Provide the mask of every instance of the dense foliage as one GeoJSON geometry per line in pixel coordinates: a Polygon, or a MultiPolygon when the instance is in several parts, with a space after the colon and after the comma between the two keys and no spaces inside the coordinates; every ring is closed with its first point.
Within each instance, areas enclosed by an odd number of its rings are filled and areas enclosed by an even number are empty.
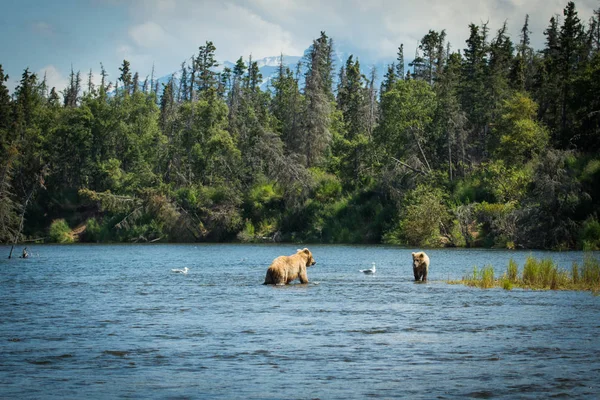
{"type": "Polygon", "coordinates": [[[450,53],[445,32],[429,31],[420,42],[418,54],[405,74],[403,45],[399,46],[398,63],[389,66],[381,87],[375,87],[375,74],[362,75],[359,60],[351,56],[339,68],[334,65],[334,43],[324,32],[313,42],[301,68],[291,71],[283,61],[267,92],[260,89],[262,79],[256,61],[239,59],[233,68],[225,68],[217,74],[214,43],[206,42],[178,76],[159,88],[153,76],[142,81],[124,59],[117,82],[109,83],[103,67],[101,84],[95,87],[91,70],[85,85],[79,72],[72,72],[69,85],[60,93],[27,69],[12,96],[4,85],[7,79],[0,65],[0,242],[7,243],[29,239],[60,241],[294,241],[336,243],[389,243],[416,246],[483,246],[545,248],[599,248],[600,239],[600,9],[586,23],[581,21],[573,3],[569,2],[562,18],[551,17],[544,48],[537,52],[530,46],[527,16],[518,41],[510,40],[505,24],[493,35],[487,25],[470,25],[465,49],[450,53]]]}

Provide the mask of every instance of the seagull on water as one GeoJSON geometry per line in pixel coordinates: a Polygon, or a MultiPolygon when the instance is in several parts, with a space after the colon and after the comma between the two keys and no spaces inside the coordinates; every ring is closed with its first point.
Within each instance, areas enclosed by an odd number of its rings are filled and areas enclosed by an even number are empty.
{"type": "Polygon", "coordinates": [[[374,274],[376,271],[376,266],[374,262],[372,263],[372,267],[369,269],[360,270],[360,272],[363,272],[365,274],[374,274]]]}
{"type": "Polygon", "coordinates": [[[188,267],[184,267],[183,269],[172,269],[171,271],[175,273],[187,274],[188,272],[188,267]]]}

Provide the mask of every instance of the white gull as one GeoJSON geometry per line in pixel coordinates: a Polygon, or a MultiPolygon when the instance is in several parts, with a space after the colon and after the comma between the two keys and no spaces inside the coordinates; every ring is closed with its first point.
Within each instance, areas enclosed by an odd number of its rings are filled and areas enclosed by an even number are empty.
{"type": "Polygon", "coordinates": [[[374,274],[376,271],[376,266],[374,262],[372,264],[372,268],[368,269],[360,270],[360,272],[363,272],[365,274],[374,274]]]}

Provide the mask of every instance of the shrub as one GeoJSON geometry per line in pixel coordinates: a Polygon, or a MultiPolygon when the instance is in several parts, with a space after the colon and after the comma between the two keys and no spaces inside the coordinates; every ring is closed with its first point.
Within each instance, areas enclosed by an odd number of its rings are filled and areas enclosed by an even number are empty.
{"type": "Polygon", "coordinates": [[[587,251],[593,251],[600,250],[600,222],[594,217],[593,217],[586,220],[583,224],[581,228],[580,235],[580,240],[582,244],[583,249],[587,251]]]}
{"type": "Polygon", "coordinates": [[[110,230],[108,226],[104,223],[99,223],[95,218],[91,218],[86,221],[86,228],[84,233],[80,240],[87,242],[105,242],[111,240],[110,230]]]}
{"type": "Polygon", "coordinates": [[[420,185],[407,195],[403,206],[401,219],[398,225],[384,235],[384,242],[392,244],[402,244],[437,247],[442,244],[440,239],[441,233],[440,228],[443,226],[449,226],[450,215],[444,203],[445,195],[440,189],[435,188],[424,185],[420,185]]]}
{"type": "Polygon", "coordinates": [[[51,242],[62,243],[73,243],[75,238],[70,234],[71,230],[67,223],[64,219],[59,219],[53,221],[50,227],[49,234],[51,242]]]}
{"type": "Polygon", "coordinates": [[[244,229],[237,234],[237,239],[243,243],[247,243],[255,241],[255,229],[251,221],[247,220],[245,224],[244,229]]]}
{"type": "Polygon", "coordinates": [[[474,210],[480,225],[480,234],[484,242],[483,244],[488,247],[510,248],[515,246],[515,240],[518,231],[515,211],[516,207],[516,203],[512,202],[506,203],[490,203],[484,202],[476,205],[474,210]]]}
{"type": "Polygon", "coordinates": [[[340,199],[342,192],[342,185],[339,179],[334,175],[324,173],[324,172],[313,170],[313,176],[315,181],[315,185],[313,194],[313,198],[322,203],[331,203],[340,199]]]}

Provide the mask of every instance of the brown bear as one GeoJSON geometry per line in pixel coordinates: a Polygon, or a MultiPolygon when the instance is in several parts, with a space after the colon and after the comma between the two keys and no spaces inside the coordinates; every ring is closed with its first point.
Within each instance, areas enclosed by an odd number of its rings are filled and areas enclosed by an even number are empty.
{"type": "Polygon", "coordinates": [[[264,283],[265,284],[283,285],[288,284],[298,278],[302,284],[308,283],[307,268],[316,264],[316,262],[313,258],[312,254],[309,249],[305,248],[296,252],[298,253],[288,256],[282,256],[275,258],[267,271],[264,283]]]}
{"type": "Polygon", "coordinates": [[[427,281],[428,270],[430,261],[428,256],[423,252],[412,252],[413,264],[413,270],[415,281],[419,281],[422,279],[423,282],[427,281]]]}

